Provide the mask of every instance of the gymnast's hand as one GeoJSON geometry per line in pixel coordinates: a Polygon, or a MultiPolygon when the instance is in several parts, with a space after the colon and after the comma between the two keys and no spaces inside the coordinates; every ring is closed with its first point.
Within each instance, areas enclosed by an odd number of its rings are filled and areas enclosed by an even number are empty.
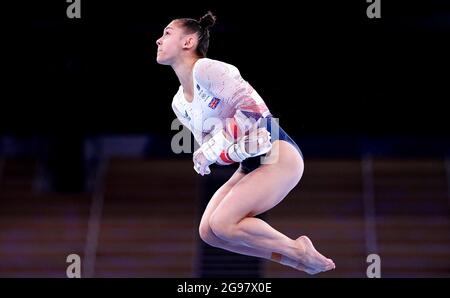
{"type": "Polygon", "coordinates": [[[193,156],[194,168],[199,174],[204,175],[210,173],[209,165],[217,161],[222,151],[232,145],[234,143],[230,140],[228,140],[226,133],[222,130],[217,131],[214,135],[201,145],[199,149],[194,152],[193,156]]]}
{"type": "Polygon", "coordinates": [[[209,165],[213,163],[207,159],[202,151],[202,148],[200,148],[194,152],[193,156],[194,168],[197,173],[203,176],[206,174],[207,175],[211,173],[210,168],[209,170],[209,165]]]}
{"type": "Polygon", "coordinates": [[[264,126],[261,128],[257,128],[249,132],[249,134],[241,138],[238,142],[245,151],[250,157],[259,155],[267,153],[272,147],[271,140],[271,135],[264,126]]]}

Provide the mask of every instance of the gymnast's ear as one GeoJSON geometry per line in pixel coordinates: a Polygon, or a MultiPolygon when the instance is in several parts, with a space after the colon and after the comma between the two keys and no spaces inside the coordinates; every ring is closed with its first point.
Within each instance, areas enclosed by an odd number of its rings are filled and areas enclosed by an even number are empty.
{"type": "Polygon", "coordinates": [[[183,38],[182,45],[183,49],[188,49],[195,48],[198,41],[195,35],[196,34],[188,34],[183,38]]]}

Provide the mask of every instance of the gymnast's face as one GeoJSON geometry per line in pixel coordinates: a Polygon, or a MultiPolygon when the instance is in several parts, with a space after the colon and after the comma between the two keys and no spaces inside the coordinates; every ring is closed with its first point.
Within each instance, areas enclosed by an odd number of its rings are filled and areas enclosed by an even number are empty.
{"type": "Polygon", "coordinates": [[[179,56],[188,51],[194,46],[195,41],[195,34],[186,34],[183,29],[176,20],[173,21],[164,29],[163,34],[156,42],[157,46],[157,55],[156,59],[159,64],[166,65],[172,65],[176,60],[179,56]]]}

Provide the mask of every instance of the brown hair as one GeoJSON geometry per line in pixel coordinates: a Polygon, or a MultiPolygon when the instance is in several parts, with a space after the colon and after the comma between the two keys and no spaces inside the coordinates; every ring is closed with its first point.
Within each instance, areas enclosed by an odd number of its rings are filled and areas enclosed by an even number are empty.
{"type": "Polygon", "coordinates": [[[209,40],[210,36],[209,29],[211,27],[215,24],[216,18],[209,10],[207,13],[198,20],[190,18],[186,18],[176,19],[185,30],[189,34],[198,33],[198,44],[196,50],[197,55],[202,58],[206,56],[209,46],[209,40]]]}

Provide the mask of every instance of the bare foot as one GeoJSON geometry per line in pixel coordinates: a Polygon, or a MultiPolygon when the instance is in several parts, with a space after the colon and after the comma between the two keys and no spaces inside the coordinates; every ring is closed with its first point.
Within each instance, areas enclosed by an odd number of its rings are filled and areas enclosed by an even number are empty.
{"type": "Polygon", "coordinates": [[[314,274],[317,272],[311,268],[306,266],[297,260],[292,259],[286,256],[282,256],[280,263],[281,264],[291,267],[298,270],[306,272],[310,274],[314,274]]]}
{"type": "Polygon", "coordinates": [[[300,248],[299,263],[296,268],[300,270],[304,271],[310,274],[315,274],[321,272],[330,270],[335,268],[335,264],[332,260],[327,258],[318,252],[314,247],[310,239],[306,236],[301,236],[295,240],[299,248],[300,248]]]}
{"type": "Polygon", "coordinates": [[[303,271],[311,275],[313,275],[318,273],[321,271],[318,271],[306,266],[303,264],[299,262],[297,262],[297,266],[295,268],[298,270],[303,271]]]}

